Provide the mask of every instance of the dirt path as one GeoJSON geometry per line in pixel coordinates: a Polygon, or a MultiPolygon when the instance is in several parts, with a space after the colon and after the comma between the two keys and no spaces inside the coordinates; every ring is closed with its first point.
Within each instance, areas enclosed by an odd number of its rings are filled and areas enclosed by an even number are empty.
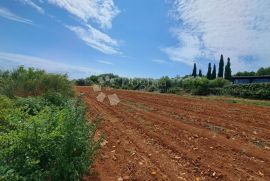
{"type": "Polygon", "coordinates": [[[102,116],[103,120],[99,130],[104,135],[106,140],[94,166],[95,176],[85,179],[90,180],[114,181],[119,180],[233,180],[270,180],[270,109],[266,107],[251,106],[225,103],[221,101],[208,100],[204,99],[194,99],[171,95],[154,94],[130,91],[116,90],[102,90],[107,96],[116,93],[121,102],[116,106],[111,106],[107,98],[102,102],[97,101],[98,92],[94,92],[91,87],[77,87],[78,93],[85,93],[85,101],[88,107],[90,117],[102,116]]]}

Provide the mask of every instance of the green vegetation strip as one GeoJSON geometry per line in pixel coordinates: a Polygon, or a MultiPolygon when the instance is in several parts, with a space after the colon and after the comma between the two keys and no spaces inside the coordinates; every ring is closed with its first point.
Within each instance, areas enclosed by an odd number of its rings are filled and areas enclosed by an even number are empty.
{"type": "Polygon", "coordinates": [[[99,147],[99,141],[94,140],[96,125],[87,121],[85,115],[85,107],[81,100],[72,96],[72,84],[65,75],[48,74],[42,71],[31,69],[26,70],[22,67],[15,71],[2,73],[0,77],[2,85],[0,95],[0,181],[26,181],[31,180],[35,181],[60,180],[80,180],[88,171],[94,160],[95,155],[99,147]]]}

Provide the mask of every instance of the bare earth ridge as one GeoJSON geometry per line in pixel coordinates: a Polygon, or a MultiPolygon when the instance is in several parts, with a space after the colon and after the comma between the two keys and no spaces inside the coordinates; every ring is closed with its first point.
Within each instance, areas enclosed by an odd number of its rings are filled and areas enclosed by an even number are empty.
{"type": "Polygon", "coordinates": [[[100,103],[96,98],[100,92],[94,92],[91,87],[76,87],[78,93],[84,93],[84,100],[86,103],[89,117],[94,118],[100,115],[103,119],[98,131],[105,136],[105,140],[93,168],[94,175],[90,177],[85,177],[85,180],[119,181],[124,180],[217,180],[270,180],[270,111],[269,107],[264,107],[225,103],[224,101],[190,98],[173,95],[147,93],[135,91],[115,90],[101,90],[106,95],[111,95],[115,93],[120,98],[120,103],[112,107],[107,97],[100,103]]]}

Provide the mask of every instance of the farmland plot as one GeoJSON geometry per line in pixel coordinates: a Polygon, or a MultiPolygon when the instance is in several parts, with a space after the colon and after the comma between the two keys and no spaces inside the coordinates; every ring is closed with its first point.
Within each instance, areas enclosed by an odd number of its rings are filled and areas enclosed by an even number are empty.
{"type": "Polygon", "coordinates": [[[96,92],[90,87],[77,87],[77,93],[84,93],[84,98],[89,110],[88,116],[93,117],[101,116],[103,120],[100,125],[99,132],[104,135],[105,140],[102,144],[102,149],[95,163],[93,176],[84,179],[89,180],[187,180],[270,180],[270,108],[250,105],[237,104],[216,100],[190,98],[172,95],[158,94],[119,90],[102,90],[102,100],[97,98],[101,93],[97,91],[96,92]],[[117,105],[112,106],[108,95],[116,94],[120,101],[117,105]]]}

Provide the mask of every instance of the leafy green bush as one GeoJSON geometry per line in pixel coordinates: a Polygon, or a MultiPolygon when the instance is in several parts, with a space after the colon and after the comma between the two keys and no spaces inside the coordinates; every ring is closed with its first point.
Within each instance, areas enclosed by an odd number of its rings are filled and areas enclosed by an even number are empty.
{"type": "Polygon", "coordinates": [[[83,174],[87,172],[90,166],[93,162],[94,156],[99,146],[98,142],[94,141],[94,136],[96,128],[94,124],[87,122],[85,118],[85,108],[80,100],[72,99],[67,99],[64,104],[62,101],[59,107],[59,95],[55,94],[50,94],[43,97],[31,98],[21,98],[17,100],[12,100],[4,96],[0,96],[0,180],[7,181],[26,180],[79,180],[83,174]]]}
{"type": "Polygon", "coordinates": [[[208,95],[210,92],[209,80],[207,78],[203,77],[195,77],[197,78],[192,77],[188,77],[188,78],[182,80],[182,85],[183,89],[193,94],[194,95],[208,95]]]}
{"type": "Polygon", "coordinates": [[[148,87],[147,86],[146,91],[151,92],[158,91],[158,88],[156,86],[152,85],[148,87]]]}
{"type": "Polygon", "coordinates": [[[262,99],[270,99],[270,84],[268,83],[261,83],[259,84],[246,84],[232,85],[224,87],[223,92],[224,95],[229,95],[237,97],[247,98],[262,99]]]}
{"type": "Polygon", "coordinates": [[[179,87],[172,87],[170,88],[169,88],[167,92],[173,94],[178,94],[183,90],[179,87]]]}
{"type": "Polygon", "coordinates": [[[59,106],[60,107],[65,105],[69,98],[68,96],[65,96],[58,92],[50,91],[47,92],[42,95],[43,100],[49,105],[59,106]]]}
{"type": "Polygon", "coordinates": [[[211,80],[209,81],[210,85],[208,85],[212,88],[222,88],[223,87],[231,84],[231,82],[225,79],[221,78],[217,78],[213,80],[211,80]]]}
{"type": "Polygon", "coordinates": [[[158,87],[161,93],[164,93],[168,91],[168,90],[171,86],[171,81],[169,77],[167,76],[160,78],[158,82],[158,87]]]}
{"type": "Polygon", "coordinates": [[[20,97],[35,96],[41,95],[44,93],[50,91],[58,92],[64,95],[69,96],[73,95],[72,83],[68,80],[67,75],[62,75],[47,73],[44,71],[31,68],[25,69],[24,67],[20,67],[13,71],[0,72],[0,83],[1,87],[0,89],[0,93],[8,96],[9,97],[22,96],[20,97]]]}
{"type": "Polygon", "coordinates": [[[14,110],[14,105],[13,101],[12,101],[8,98],[6,96],[0,95],[0,135],[6,132],[11,128],[10,124],[6,121],[5,120],[9,117],[7,116],[11,115],[14,110]]]}

